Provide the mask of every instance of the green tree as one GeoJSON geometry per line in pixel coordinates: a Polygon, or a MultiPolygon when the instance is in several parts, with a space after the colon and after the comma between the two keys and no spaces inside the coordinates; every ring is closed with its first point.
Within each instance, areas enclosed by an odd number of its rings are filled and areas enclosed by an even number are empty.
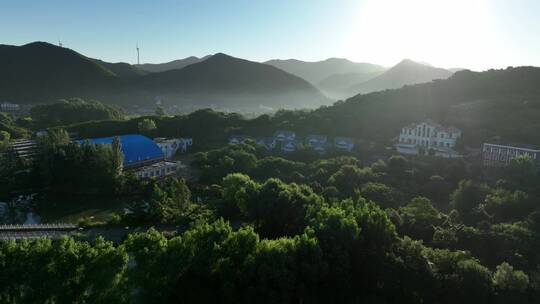
{"type": "Polygon", "coordinates": [[[155,121],[149,118],[144,118],[144,119],[138,122],[138,130],[140,133],[150,137],[152,137],[156,129],[157,129],[155,121]]]}
{"type": "Polygon", "coordinates": [[[510,301],[514,301],[519,302],[520,300],[524,300],[524,292],[528,289],[529,285],[529,278],[523,271],[519,270],[514,270],[513,266],[505,262],[497,266],[494,274],[493,275],[493,282],[496,288],[500,298],[500,303],[507,303],[510,301]]]}
{"type": "Polygon", "coordinates": [[[539,174],[539,170],[537,166],[534,161],[526,155],[521,155],[512,159],[509,164],[505,169],[505,175],[507,180],[513,185],[515,189],[529,189],[538,186],[539,174]]]}
{"type": "Polygon", "coordinates": [[[459,213],[461,217],[465,222],[469,223],[474,221],[473,209],[477,207],[484,202],[486,196],[488,192],[487,186],[475,183],[471,180],[463,180],[459,182],[458,187],[451,195],[451,199],[452,205],[459,213]]]}
{"type": "Polygon", "coordinates": [[[435,227],[442,223],[442,217],[439,211],[433,207],[430,200],[424,197],[418,197],[411,200],[407,205],[400,208],[399,211],[403,223],[400,230],[406,235],[408,235],[416,239],[421,239],[425,241],[431,241],[431,240],[435,231],[435,227]]]}
{"type": "Polygon", "coordinates": [[[400,205],[400,199],[399,194],[396,190],[384,184],[380,183],[374,183],[370,182],[363,185],[360,190],[360,194],[365,198],[376,203],[382,208],[394,208],[400,205]]]}

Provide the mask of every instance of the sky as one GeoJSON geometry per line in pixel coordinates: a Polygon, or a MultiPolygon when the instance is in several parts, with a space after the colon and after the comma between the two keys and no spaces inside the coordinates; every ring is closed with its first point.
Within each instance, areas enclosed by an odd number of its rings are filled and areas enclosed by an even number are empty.
{"type": "Polygon", "coordinates": [[[320,0],[181,0],[173,1],[113,0],[50,0],[46,1],[12,0],[1,0],[0,13],[0,44],[22,45],[34,41],[44,41],[57,44],[59,40],[66,46],[87,56],[113,62],[137,63],[136,46],[140,45],[140,63],[160,63],[190,56],[202,56],[219,52],[255,61],[292,58],[309,61],[323,60],[330,57],[346,58],[358,62],[367,62],[391,66],[406,58],[445,68],[466,68],[477,70],[525,65],[540,66],[540,1],[536,0],[320,0]]]}

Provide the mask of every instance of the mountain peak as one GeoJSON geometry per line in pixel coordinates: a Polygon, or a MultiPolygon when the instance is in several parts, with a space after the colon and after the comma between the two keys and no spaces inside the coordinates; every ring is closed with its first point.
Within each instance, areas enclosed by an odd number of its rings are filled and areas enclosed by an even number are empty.
{"type": "Polygon", "coordinates": [[[402,60],[395,66],[413,65],[424,65],[424,64],[417,62],[407,58],[406,58],[402,60]]]}
{"type": "Polygon", "coordinates": [[[220,53],[217,53],[209,57],[208,59],[231,59],[235,58],[235,57],[228,55],[224,53],[218,52],[220,53]]]}
{"type": "Polygon", "coordinates": [[[372,79],[354,86],[348,91],[352,94],[359,93],[365,93],[389,89],[395,89],[400,88],[405,85],[417,84],[418,83],[429,82],[436,79],[445,79],[449,77],[453,74],[452,72],[444,69],[434,67],[430,65],[408,59],[404,59],[393,67],[382,74],[372,79]]]}
{"type": "Polygon", "coordinates": [[[33,42],[20,46],[23,48],[61,48],[58,46],[47,42],[39,41],[35,41],[37,42],[33,42]]]}

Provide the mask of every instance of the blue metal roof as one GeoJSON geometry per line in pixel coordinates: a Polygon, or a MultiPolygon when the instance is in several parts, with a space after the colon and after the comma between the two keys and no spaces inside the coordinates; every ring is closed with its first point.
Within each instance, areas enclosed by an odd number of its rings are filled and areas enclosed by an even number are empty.
{"type": "MultiPolygon", "coordinates": [[[[135,134],[128,135],[124,135],[118,136],[120,141],[121,147],[124,157],[123,166],[127,167],[131,166],[154,159],[159,159],[164,157],[163,152],[155,142],[146,136],[135,134]]],[[[78,141],[82,144],[88,141],[92,144],[112,144],[113,138],[115,137],[107,137],[103,138],[97,138],[78,141]]]]}

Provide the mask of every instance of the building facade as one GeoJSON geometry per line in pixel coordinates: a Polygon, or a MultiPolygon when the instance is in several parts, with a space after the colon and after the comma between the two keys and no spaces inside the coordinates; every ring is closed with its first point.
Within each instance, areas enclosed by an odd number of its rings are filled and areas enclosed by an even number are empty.
{"type": "Polygon", "coordinates": [[[398,152],[405,154],[416,155],[431,155],[451,158],[460,157],[460,154],[454,150],[458,139],[460,138],[462,133],[460,129],[452,126],[448,127],[443,126],[430,120],[427,120],[422,122],[409,125],[402,128],[398,138],[398,143],[395,145],[398,152]]]}
{"type": "Polygon", "coordinates": [[[6,102],[2,102],[4,103],[0,103],[0,111],[3,112],[16,112],[20,111],[20,107],[21,108],[19,104],[10,103],[6,102]]]}
{"type": "Polygon", "coordinates": [[[526,155],[534,161],[540,164],[540,147],[516,144],[501,144],[483,143],[482,153],[483,165],[488,167],[505,166],[509,164],[512,159],[518,156],[526,155]]]}
{"type": "Polygon", "coordinates": [[[180,162],[163,161],[159,162],[149,165],[138,168],[133,171],[135,175],[139,178],[160,178],[169,175],[175,174],[178,170],[180,166],[180,162]]]}
{"type": "Polygon", "coordinates": [[[193,143],[192,138],[174,138],[170,139],[162,138],[153,139],[162,151],[166,159],[172,158],[178,152],[185,153],[188,149],[188,147],[192,146],[193,143]]]}

